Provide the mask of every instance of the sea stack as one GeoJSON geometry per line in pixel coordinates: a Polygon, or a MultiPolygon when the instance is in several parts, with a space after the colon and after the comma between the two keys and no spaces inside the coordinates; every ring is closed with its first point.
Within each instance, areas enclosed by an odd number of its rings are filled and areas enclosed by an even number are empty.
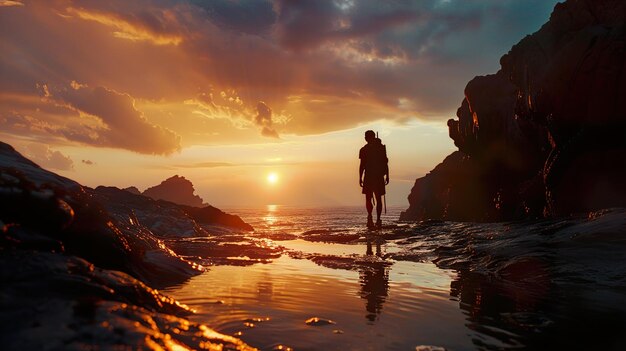
{"type": "Polygon", "coordinates": [[[191,181],[182,176],[175,175],[165,180],[158,185],[147,189],[143,193],[143,195],[158,200],[163,200],[183,205],[195,207],[203,207],[208,205],[204,203],[202,198],[194,194],[195,190],[191,181]]]}

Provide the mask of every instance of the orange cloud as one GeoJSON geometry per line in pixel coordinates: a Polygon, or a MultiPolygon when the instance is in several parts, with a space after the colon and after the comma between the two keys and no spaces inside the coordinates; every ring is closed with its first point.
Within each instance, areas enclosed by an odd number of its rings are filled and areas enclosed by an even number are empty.
{"type": "Polygon", "coordinates": [[[70,7],[65,11],[69,14],[84,20],[93,21],[116,29],[113,33],[114,37],[135,41],[147,41],[157,45],[178,45],[182,42],[183,38],[178,35],[154,33],[150,30],[136,23],[132,23],[111,14],[103,13],[70,7]]]}
{"type": "Polygon", "coordinates": [[[0,7],[4,7],[19,6],[24,6],[24,3],[20,2],[21,1],[4,0],[0,0],[0,7]]]}
{"type": "Polygon", "coordinates": [[[121,148],[141,153],[152,154],[169,154],[180,149],[180,137],[170,130],[148,122],[142,113],[135,108],[133,98],[126,94],[119,93],[113,90],[102,87],[91,88],[85,85],[75,84],[71,89],[55,89],[47,98],[58,104],[62,104],[80,113],[97,119],[103,123],[103,128],[91,128],[92,134],[88,137],[84,135],[78,135],[67,131],[65,135],[69,138],[100,145],[121,148]]]}

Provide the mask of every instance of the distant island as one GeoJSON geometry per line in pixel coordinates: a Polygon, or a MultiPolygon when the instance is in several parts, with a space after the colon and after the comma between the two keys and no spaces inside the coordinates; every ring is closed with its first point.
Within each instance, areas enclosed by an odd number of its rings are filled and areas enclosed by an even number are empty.
{"type": "Polygon", "coordinates": [[[175,175],[159,183],[161,184],[146,189],[142,194],[156,200],[164,200],[183,205],[195,207],[207,207],[202,198],[194,194],[195,190],[193,186],[192,182],[181,176],[175,175]]]}

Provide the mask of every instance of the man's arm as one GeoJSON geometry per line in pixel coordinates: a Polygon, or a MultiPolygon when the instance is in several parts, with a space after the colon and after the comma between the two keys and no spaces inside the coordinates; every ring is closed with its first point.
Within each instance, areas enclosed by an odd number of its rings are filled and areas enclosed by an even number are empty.
{"type": "Polygon", "coordinates": [[[365,169],[364,161],[361,157],[359,169],[359,184],[362,188],[363,186],[363,176],[365,169]]]}
{"type": "Polygon", "coordinates": [[[385,183],[386,185],[389,184],[389,172],[388,159],[386,151],[386,145],[384,149],[385,155],[385,183]]]}

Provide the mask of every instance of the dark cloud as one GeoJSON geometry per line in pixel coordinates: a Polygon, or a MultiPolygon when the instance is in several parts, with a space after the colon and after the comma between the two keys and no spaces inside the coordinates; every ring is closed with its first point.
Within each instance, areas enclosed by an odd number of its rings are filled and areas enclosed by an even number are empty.
{"type": "Polygon", "coordinates": [[[272,117],[272,111],[269,106],[268,106],[263,102],[259,101],[257,104],[257,114],[254,121],[258,126],[262,127],[261,134],[264,136],[274,138],[279,138],[278,133],[273,129],[272,124],[273,124],[272,117]]]}
{"type": "Polygon", "coordinates": [[[443,40],[448,34],[476,29],[484,18],[484,14],[472,4],[465,3],[461,7],[454,1],[447,2],[439,0],[379,2],[374,1],[303,0],[299,1],[281,0],[278,3],[279,14],[277,28],[282,44],[291,49],[311,49],[326,43],[344,42],[352,49],[365,55],[382,58],[396,57],[401,58],[415,58],[425,54],[434,40],[443,40]]]}
{"type": "Polygon", "coordinates": [[[219,26],[226,29],[256,35],[264,35],[269,34],[277,16],[274,10],[272,2],[263,0],[257,1],[243,1],[221,0],[203,1],[205,0],[191,0],[191,3],[206,10],[208,16],[210,20],[219,26]]]}

